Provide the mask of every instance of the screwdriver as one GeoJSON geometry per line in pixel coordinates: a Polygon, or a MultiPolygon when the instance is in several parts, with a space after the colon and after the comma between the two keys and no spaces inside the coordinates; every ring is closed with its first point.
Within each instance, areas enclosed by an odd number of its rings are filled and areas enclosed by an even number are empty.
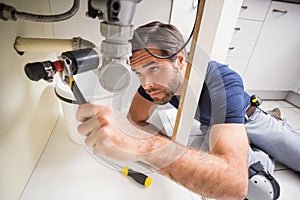
{"type": "Polygon", "coordinates": [[[133,170],[125,166],[122,169],[122,174],[126,176],[128,176],[135,180],[137,182],[146,187],[150,186],[152,182],[152,179],[144,174],[133,170]]]}
{"type": "Polygon", "coordinates": [[[87,102],[80,90],[75,81],[73,77],[71,75],[69,85],[71,90],[72,90],[74,96],[78,104],[86,104],[87,102]]]}
{"type": "MultiPolygon", "coordinates": [[[[150,186],[152,182],[152,179],[146,175],[142,173],[135,171],[131,169],[126,166],[122,167],[119,165],[111,161],[105,159],[106,162],[108,162],[116,167],[120,169],[121,173],[126,176],[130,177],[138,183],[146,187],[150,186]]],[[[73,77],[71,75],[69,84],[70,88],[71,89],[78,104],[83,104],[87,103],[87,102],[76,83],[73,77]]]]}

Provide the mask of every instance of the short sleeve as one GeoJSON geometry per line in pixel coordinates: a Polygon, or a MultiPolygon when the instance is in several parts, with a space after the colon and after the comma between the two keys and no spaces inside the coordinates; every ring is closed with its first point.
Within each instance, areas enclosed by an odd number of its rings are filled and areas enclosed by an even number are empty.
{"type": "Polygon", "coordinates": [[[241,77],[237,73],[230,69],[226,66],[213,61],[211,61],[208,66],[205,81],[207,88],[209,92],[211,103],[211,120],[210,124],[231,123],[244,123],[245,110],[244,107],[244,88],[243,83],[241,77]]]}

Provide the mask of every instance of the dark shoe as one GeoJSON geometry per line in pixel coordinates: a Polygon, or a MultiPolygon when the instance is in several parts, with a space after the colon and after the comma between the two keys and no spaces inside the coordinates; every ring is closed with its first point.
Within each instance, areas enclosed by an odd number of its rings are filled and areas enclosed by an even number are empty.
{"type": "Polygon", "coordinates": [[[278,120],[282,120],[281,115],[281,110],[280,112],[279,108],[275,108],[272,110],[267,111],[267,113],[274,117],[274,118],[278,120]]]}

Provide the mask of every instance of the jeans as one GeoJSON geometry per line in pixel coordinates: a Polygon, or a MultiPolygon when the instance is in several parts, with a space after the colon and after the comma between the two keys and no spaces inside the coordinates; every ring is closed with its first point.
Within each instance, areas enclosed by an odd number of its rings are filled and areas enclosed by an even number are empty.
{"type": "MultiPolygon", "coordinates": [[[[256,110],[245,124],[245,126],[251,145],[248,150],[248,166],[258,161],[260,161],[266,171],[273,175],[275,164],[274,160],[279,162],[296,171],[300,171],[300,133],[294,130],[289,124],[284,121],[278,121],[270,115],[263,112],[258,109],[256,110]]],[[[190,136],[189,145],[191,147],[201,150],[205,152],[209,152],[209,127],[201,124],[200,129],[202,131],[190,136]]]]}
{"type": "MultiPolygon", "coordinates": [[[[270,158],[268,154],[259,149],[254,147],[250,147],[250,145],[249,144],[248,151],[248,167],[253,164],[259,161],[260,161],[266,171],[273,175],[275,164],[274,159],[270,158]]],[[[192,139],[190,136],[189,146],[198,149],[205,152],[209,152],[209,127],[205,125],[201,125],[200,130],[201,128],[202,135],[198,135],[193,137],[192,139]]]]}
{"type": "MultiPolygon", "coordinates": [[[[245,127],[251,144],[255,146],[259,149],[265,152],[271,157],[290,168],[296,171],[300,171],[300,133],[294,130],[289,124],[284,121],[278,121],[270,115],[265,113],[258,109],[257,109],[245,124],[245,127]]],[[[267,165],[263,165],[269,170],[268,165],[271,162],[267,162],[267,165]]],[[[252,158],[257,158],[257,156],[253,155],[252,158]]],[[[259,156],[263,155],[261,153],[259,156]]]]}

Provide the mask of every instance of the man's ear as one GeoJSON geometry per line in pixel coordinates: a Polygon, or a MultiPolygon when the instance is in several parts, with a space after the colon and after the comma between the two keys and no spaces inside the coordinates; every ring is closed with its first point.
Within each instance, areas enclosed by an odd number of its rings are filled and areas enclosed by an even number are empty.
{"type": "Polygon", "coordinates": [[[177,55],[177,57],[176,61],[179,68],[181,70],[185,69],[186,65],[185,56],[185,51],[184,50],[180,51],[177,55]]]}

